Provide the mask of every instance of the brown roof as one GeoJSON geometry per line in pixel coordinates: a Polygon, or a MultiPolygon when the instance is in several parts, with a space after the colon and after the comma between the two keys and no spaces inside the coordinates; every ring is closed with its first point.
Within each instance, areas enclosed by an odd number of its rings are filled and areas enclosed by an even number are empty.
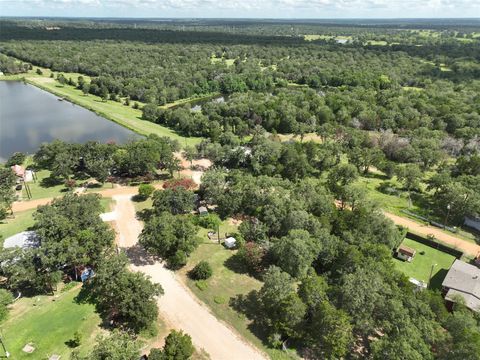
{"type": "Polygon", "coordinates": [[[407,246],[402,244],[403,245],[400,245],[397,251],[400,253],[401,253],[408,256],[414,256],[416,252],[416,250],[407,246]]]}
{"type": "Polygon", "coordinates": [[[12,166],[11,167],[12,171],[14,172],[16,176],[21,177],[23,177],[25,174],[25,170],[22,166],[18,165],[14,165],[12,166]]]}

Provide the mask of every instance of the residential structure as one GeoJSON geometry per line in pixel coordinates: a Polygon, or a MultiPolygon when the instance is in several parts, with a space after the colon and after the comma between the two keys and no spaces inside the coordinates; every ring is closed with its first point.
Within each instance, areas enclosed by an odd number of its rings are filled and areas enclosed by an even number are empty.
{"type": "Polygon", "coordinates": [[[453,264],[446,276],[442,284],[444,293],[445,300],[450,303],[456,302],[459,297],[463,298],[466,306],[473,311],[480,312],[480,268],[457,259],[453,264]]]}

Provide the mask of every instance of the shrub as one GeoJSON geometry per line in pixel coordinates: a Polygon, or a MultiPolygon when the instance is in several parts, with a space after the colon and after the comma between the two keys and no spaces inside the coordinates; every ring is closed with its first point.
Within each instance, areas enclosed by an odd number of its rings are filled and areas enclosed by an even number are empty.
{"type": "Polygon", "coordinates": [[[167,259],[167,264],[170,269],[174,270],[179,269],[185,265],[186,265],[188,258],[187,254],[183,251],[181,250],[177,250],[175,254],[167,259]]]}
{"type": "Polygon", "coordinates": [[[199,216],[195,217],[195,223],[200,226],[207,229],[211,229],[216,231],[221,223],[221,220],[217,214],[209,214],[205,216],[199,216]]]}
{"type": "Polygon", "coordinates": [[[138,196],[141,198],[146,200],[147,199],[151,196],[155,189],[153,185],[149,184],[141,184],[138,189],[138,196]]]}
{"type": "Polygon", "coordinates": [[[189,273],[190,277],[195,280],[205,280],[211,277],[212,275],[212,269],[209,263],[205,261],[200,261],[189,273]]]}
{"type": "Polygon", "coordinates": [[[12,294],[8,291],[4,289],[0,289],[0,321],[4,320],[6,317],[8,312],[8,308],[7,310],[8,305],[12,303],[13,299],[13,298],[12,294]]]}

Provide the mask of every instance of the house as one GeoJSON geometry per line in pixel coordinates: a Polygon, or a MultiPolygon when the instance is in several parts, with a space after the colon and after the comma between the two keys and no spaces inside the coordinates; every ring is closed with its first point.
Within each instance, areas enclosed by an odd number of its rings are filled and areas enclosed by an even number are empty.
{"type": "Polygon", "coordinates": [[[225,247],[229,249],[231,249],[235,248],[236,244],[236,239],[232,237],[227,237],[224,242],[225,247]]]}
{"type": "Polygon", "coordinates": [[[458,297],[463,298],[467,307],[473,311],[480,312],[480,269],[475,266],[457,259],[453,264],[447,274],[442,284],[445,300],[450,303],[456,302],[458,297]]]}
{"type": "Polygon", "coordinates": [[[208,211],[206,207],[204,206],[202,206],[198,208],[198,213],[200,216],[204,216],[208,215],[208,211]]]}
{"type": "Polygon", "coordinates": [[[464,225],[465,225],[478,231],[480,231],[480,216],[470,217],[466,216],[464,220],[464,225]]]}
{"type": "Polygon", "coordinates": [[[19,247],[23,249],[30,248],[34,248],[39,246],[39,239],[37,235],[34,231],[25,231],[16,234],[12,236],[5,239],[3,246],[5,249],[10,248],[19,247]]]}
{"type": "Polygon", "coordinates": [[[402,244],[399,247],[397,250],[397,258],[398,258],[405,261],[411,262],[413,259],[416,253],[416,250],[407,246],[402,244]]]}

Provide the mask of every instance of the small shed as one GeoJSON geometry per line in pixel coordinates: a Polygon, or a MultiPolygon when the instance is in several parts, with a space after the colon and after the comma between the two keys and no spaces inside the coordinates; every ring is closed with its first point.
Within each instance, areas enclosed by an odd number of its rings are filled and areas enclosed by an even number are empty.
{"type": "Polygon", "coordinates": [[[399,247],[397,250],[397,257],[402,260],[410,262],[412,261],[416,253],[416,250],[407,246],[402,244],[399,247]]]}
{"type": "Polygon", "coordinates": [[[198,213],[200,216],[204,216],[208,215],[208,209],[204,206],[202,206],[198,208],[198,213]]]}
{"type": "Polygon", "coordinates": [[[229,249],[235,248],[236,244],[236,239],[232,237],[227,237],[224,242],[225,247],[229,249]]]}

